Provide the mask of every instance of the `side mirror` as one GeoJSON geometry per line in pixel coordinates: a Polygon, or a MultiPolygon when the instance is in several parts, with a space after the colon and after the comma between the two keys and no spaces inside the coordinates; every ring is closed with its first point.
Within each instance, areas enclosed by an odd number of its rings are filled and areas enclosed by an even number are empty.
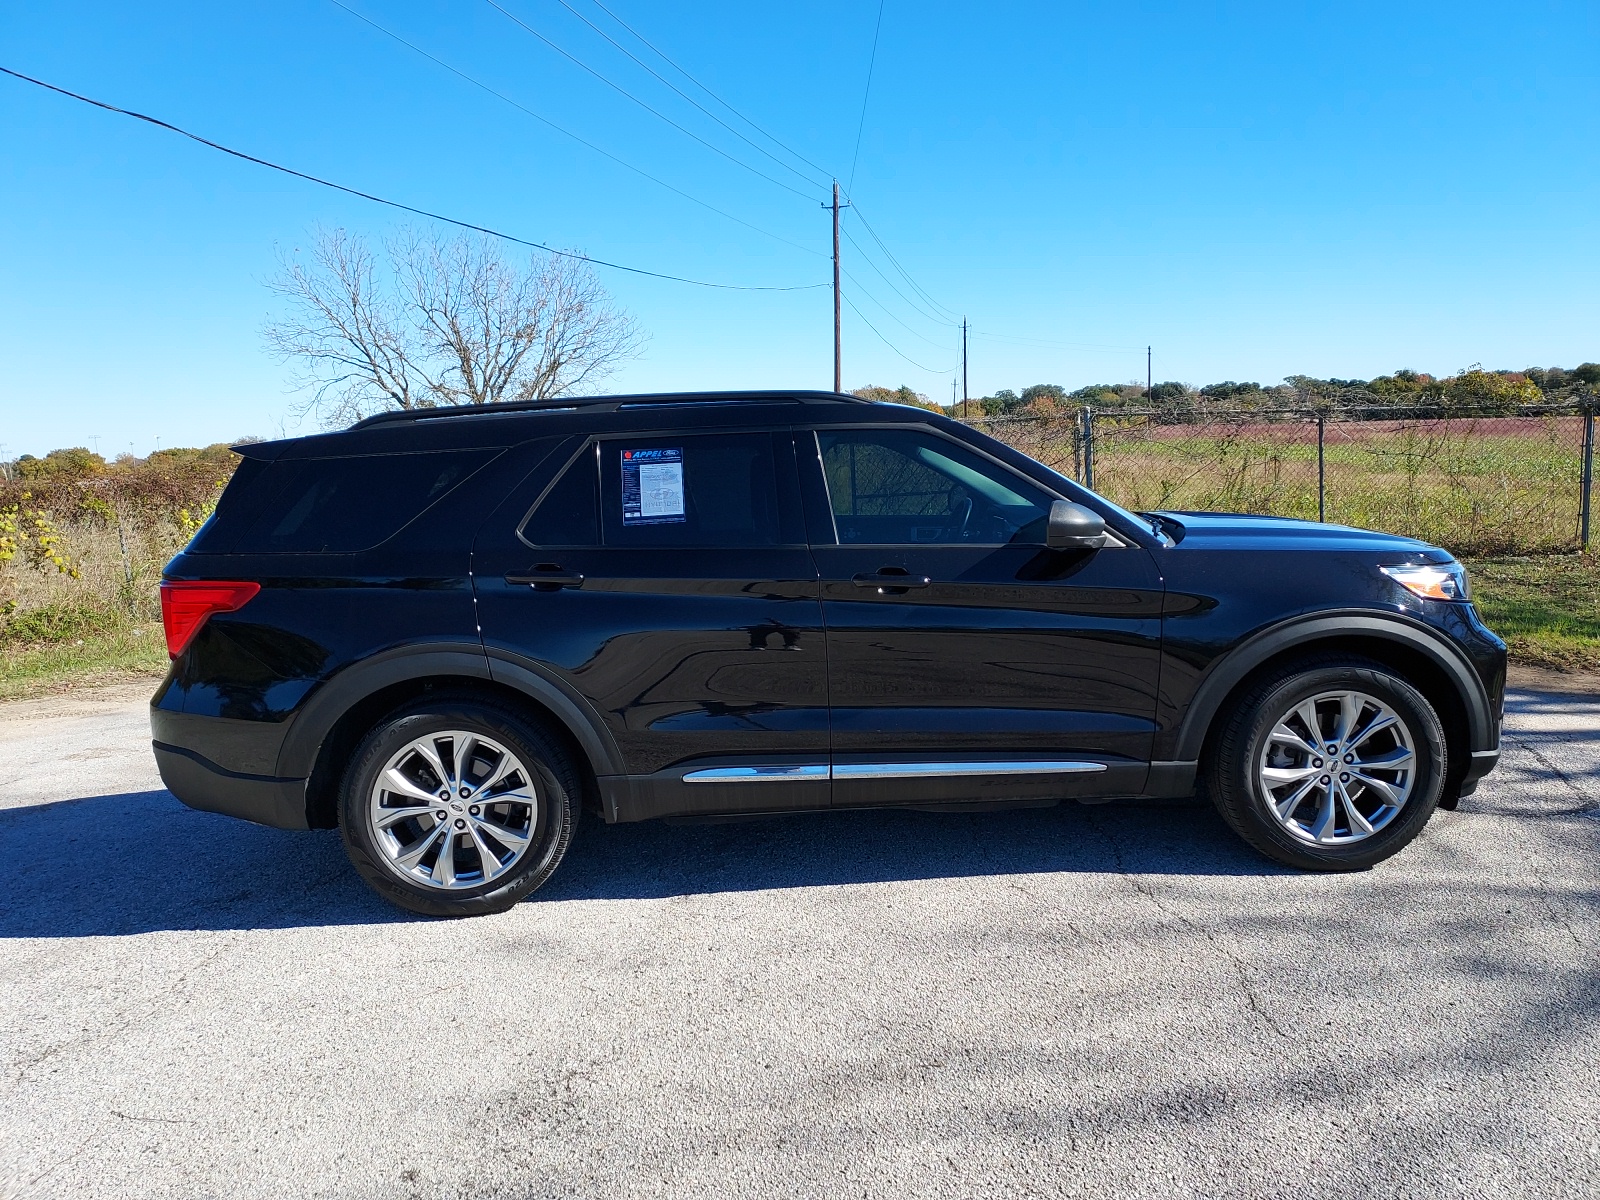
{"type": "Polygon", "coordinates": [[[1057,500],[1052,503],[1046,530],[1046,546],[1055,550],[1094,549],[1102,547],[1106,540],[1104,519],[1100,515],[1081,505],[1066,500],[1057,500]]]}

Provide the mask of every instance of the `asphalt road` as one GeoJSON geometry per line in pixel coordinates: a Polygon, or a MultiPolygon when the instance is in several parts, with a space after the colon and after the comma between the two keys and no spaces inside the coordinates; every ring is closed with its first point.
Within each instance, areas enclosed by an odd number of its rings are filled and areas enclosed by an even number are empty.
{"type": "Polygon", "coordinates": [[[1600,700],[1516,692],[1501,771],[1458,814],[1439,813],[1417,845],[1368,874],[1300,876],[1263,863],[1197,806],[1063,808],[979,816],[857,812],[709,826],[586,826],[554,882],[509,914],[457,923],[411,919],[372,897],[344,863],[336,835],[281,833],[187,810],[162,790],[149,757],[142,695],[0,707],[0,1197],[1049,1196],[1596,1196],[1600,1187],[1600,700]]]}

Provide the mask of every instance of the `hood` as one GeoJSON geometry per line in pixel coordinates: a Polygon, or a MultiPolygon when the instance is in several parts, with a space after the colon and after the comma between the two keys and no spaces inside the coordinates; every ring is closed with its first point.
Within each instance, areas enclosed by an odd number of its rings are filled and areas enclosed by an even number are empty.
{"type": "Polygon", "coordinates": [[[1166,532],[1185,548],[1260,550],[1293,550],[1324,549],[1338,551],[1388,552],[1429,561],[1448,561],[1448,552],[1413,538],[1351,527],[1286,518],[1227,513],[1167,511],[1157,513],[1180,528],[1167,527],[1166,532]]]}

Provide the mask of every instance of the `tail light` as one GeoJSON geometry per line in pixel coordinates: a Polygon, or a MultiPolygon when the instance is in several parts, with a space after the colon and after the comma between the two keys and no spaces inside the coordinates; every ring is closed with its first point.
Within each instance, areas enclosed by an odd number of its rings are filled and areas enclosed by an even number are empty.
{"type": "Polygon", "coordinates": [[[176,659],[187,647],[209,617],[214,613],[237,611],[260,591],[259,583],[242,581],[163,581],[160,586],[162,617],[170,657],[176,659]]]}

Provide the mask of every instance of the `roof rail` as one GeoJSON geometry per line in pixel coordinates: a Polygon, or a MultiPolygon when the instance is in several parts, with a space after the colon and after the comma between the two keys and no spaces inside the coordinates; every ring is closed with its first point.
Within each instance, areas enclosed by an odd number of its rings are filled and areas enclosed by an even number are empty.
{"type": "Polygon", "coordinates": [[[692,404],[700,402],[719,404],[742,402],[762,403],[787,402],[810,404],[848,403],[865,404],[870,402],[849,394],[820,391],[774,391],[751,392],[694,392],[596,396],[509,402],[494,404],[447,406],[389,411],[369,416],[348,428],[359,429],[382,425],[430,420],[598,408],[612,409],[655,404],[692,404]]]}

